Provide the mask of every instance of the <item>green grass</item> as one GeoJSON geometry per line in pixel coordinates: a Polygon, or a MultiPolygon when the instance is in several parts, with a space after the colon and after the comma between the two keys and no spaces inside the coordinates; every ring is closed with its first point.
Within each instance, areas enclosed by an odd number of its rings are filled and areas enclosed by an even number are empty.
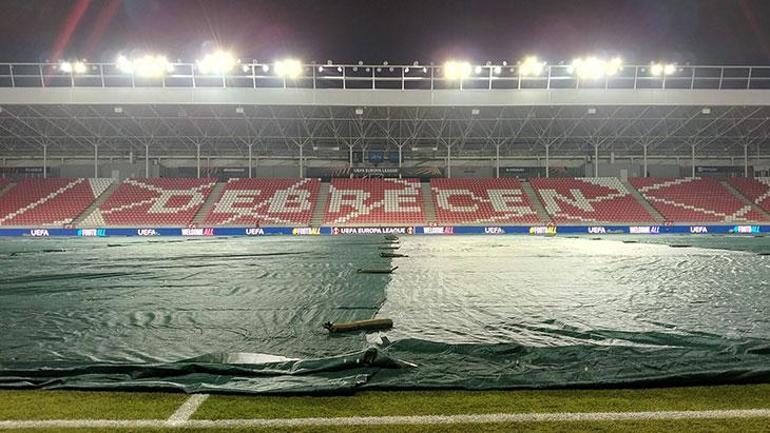
{"type": "Polygon", "coordinates": [[[211,396],[194,415],[194,419],[292,418],[311,417],[375,416],[396,415],[434,415],[541,412],[614,412],[637,411],[737,409],[770,408],[770,384],[756,385],[647,389],[523,391],[496,391],[492,392],[448,391],[364,392],[350,396],[328,397],[277,397],[211,396]]]}
{"type": "MultiPolygon", "coordinates": [[[[681,410],[749,409],[770,408],[770,384],[761,385],[615,390],[494,391],[490,392],[447,391],[364,392],[351,396],[323,397],[211,396],[194,415],[194,419],[324,417],[406,415],[511,413],[534,412],[607,412],[681,410]]],[[[766,418],[734,419],[645,421],[539,422],[441,425],[355,426],[328,427],[196,429],[192,428],[157,429],[131,428],[116,430],[122,432],[208,432],[222,430],[230,432],[369,433],[439,433],[483,432],[502,433],[518,432],[535,433],[637,433],[670,432],[705,433],[770,432],[770,419],[766,418]]],[[[0,420],[87,419],[166,419],[189,397],[183,394],[43,391],[0,391],[0,420]]],[[[73,433],[95,433],[101,429],[51,429],[21,429],[26,433],[65,431],[73,433]]]]}
{"type": "Polygon", "coordinates": [[[182,394],[141,393],[58,391],[0,391],[0,420],[36,420],[59,419],[166,419],[189,397],[182,394]]]}
{"type": "MultiPolygon", "coordinates": [[[[622,421],[530,423],[470,424],[412,426],[330,427],[272,428],[267,429],[245,428],[236,428],[223,430],[211,429],[122,429],[116,431],[123,433],[164,433],[168,432],[189,433],[209,433],[214,431],[272,433],[403,433],[549,433],[659,433],[663,432],[684,433],[770,433],[770,419],[749,419],[684,420],[668,421],[642,421],[638,422],[622,421]]],[[[70,433],[96,433],[101,431],[96,429],[69,429],[65,430],[47,429],[26,429],[17,431],[28,433],[49,433],[63,431],[70,433]]]]}

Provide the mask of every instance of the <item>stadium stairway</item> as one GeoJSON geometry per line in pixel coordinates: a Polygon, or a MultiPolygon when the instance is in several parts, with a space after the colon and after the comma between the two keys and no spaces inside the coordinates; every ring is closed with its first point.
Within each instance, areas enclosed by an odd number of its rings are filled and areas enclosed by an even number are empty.
{"type": "Polygon", "coordinates": [[[633,187],[630,182],[626,179],[620,179],[623,184],[627,189],[636,199],[647,212],[653,217],[656,224],[662,224],[665,222],[665,218],[647,201],[637,189],[633,187]]]}
{"type": "Polygon", "coordinates": [[[322,182],[319,189],[317,201],[315,206],[311,220],[310,226],[315,228],[320,227],[323,223],[325,213],[326,205],[328,199],[330,186],[330,182],[322,182]]]}
{"type": "Polygon", "coordinates": [[[73,221],[73,227],[81,228],[85,227],[90,228],[97,228],[95,227],[88,227],[82,223],[111,196],[120,185],[119,181],[115,180],[94,202],[73,221]]]}
{"type": "Polygon", "coordinates": [[[770,220],[770,214],[751,200],[745,196],[727,181],[719,181],[730,193],[744,204],[752,207],[752,209],[766,217],[770,220]]]}
{"type": "Polygon", "coordinates": [[[430,184],[430,182],[422,182],[421,185],[423,197],[424,205],[424,210],[425,220],[426,224],[430,225],[436,223],[436,211],[433,199],[433,196],[430,184]]]}
{"type": "Polygon", "coordinates": [[[521,183],[522,188],[527,195],[531,204],[534,208],[537,213],[538,218],[540,222],[545,223],[549,222],[551,218],[547,212],[543,204],[534,190],[532,186],[528,181],[522,180],[521,183]]]}
{"type": "Polygon", "coordinates": [[[214,187],[201,208],[193,219],[192,224],[197,227],[203,225],[209,213],[221,196],[226,184],[222,182],[218,182],[214,187]]]}

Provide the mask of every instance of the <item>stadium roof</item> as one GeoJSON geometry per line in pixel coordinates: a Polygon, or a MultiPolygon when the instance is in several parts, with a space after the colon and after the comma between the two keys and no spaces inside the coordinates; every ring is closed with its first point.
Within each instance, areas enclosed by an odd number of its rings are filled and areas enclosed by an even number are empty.
{"type": "Polygon", "coordinates": [[[186,157],[197,155],[244,157],[250,148],[259,156],[296,157],[301,147],[306,157],[346,158],[350,149],[405,150],[407,157],[440,157],[450,152],[455,157],[492,157],[499,151],[501,156],[538,157],[548,148],[551,156],[579,157],[594,153],[595,149],[618,156],[639,156],[645,147],[652,156],[689,156],[694,146],[699,156],[743,156],[745,146],[762,146],[770,136],[770,67],[665,66],[636,65],[591,61],[581,73],[580,65],[544,65],[537,63],[509,65],[454,63],[440,66],[343,64],[305,65],[295,61],[244,64],[228,72],[213,72],[192,64],[164,64],[163,68],[149,67],[159,60],[126,65],[102,63],[57,64],[0,64],[0,156],[40,155],[44,146],[50,156],[83,156],[93,154],[96,146],[102,156],[144,155],[147,146],[153,156],[186,157]]]}
{"type": "Polygon", "coordinates": [[[618,156],[641,154],[643,146],[648,146],[649,155],[687,156],[694,144],[699,155],[742,156],[744,144],[754,148],[770,140],[770,106],[634,105],[553,105],[531,106],[375,106],[366,107],[327,105],[114,104],[3,104],[0,113],[0,156],[40,155],[45,144],[50,156],[89,155],[98,144],[100,155],[126,156],[131,150],[137,155],[144,154],[146,145],[151,147],[150,154],[161,156],[194,156],[199,144],[203,155],[243,157],[251,144],[255,155],[295,157],[301,145],[306,156],[346,158],[349,147],[382,150],[403,148],[405,155],[444,156],[449,146],[453,156],[494,157],[497,145],[501,155],[528,157],[542,155],[547,145],[552,156],[579,156],[592,154],[596,145],[602,153],[613,152],[618,156]]]}

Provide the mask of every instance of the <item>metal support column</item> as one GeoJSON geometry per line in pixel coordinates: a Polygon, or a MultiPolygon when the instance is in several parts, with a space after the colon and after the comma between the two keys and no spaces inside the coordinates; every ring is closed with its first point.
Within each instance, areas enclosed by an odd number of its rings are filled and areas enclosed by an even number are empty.
{"type": "Polygon", "coordinates": [[[43,178],[47,178],[47,171],[48,173],[47,166],[47,144],[43,144],[43,178]]]}
{"type": "Polygon", "coordinates": [[[545,147],[545,176],[546,178],[550,177],[550,144],[546,144],[545,147]]]}
{"type": "Polygon", "coordinates": [[[695,144],[691,144],[691,177],[695,177],[695,144]]]}
{"type": "Polygon", "coordinates": [[[145,144],[145,177],[148,178],[150,177],[149,153],[149,144],[145,144]]]}
{"type": "Polygon", "coordinates": [[[252,154],[253,156],[252,150],[253,144],[249,142],[248,147],[248,177],[252,179],[252,154]]]}
{"type": "Polygon", "coordinates": [[[98,144],[94,144],[94,178],[98,178],[98,144]]]}
{"type": "Polygon", "coordinates": [[[496,178],[500,178],[500,144],[498,143],[495,145],[496,149],[496,178]]]}
{"type": "Polygon", "coordinates": [[[446,166],[447,174],[446,172],[447,178],[451,178],[451,146],[447,146],[447,157],[446,166]]]}
{"type": "Polygon", "coordinates": [[[599,171],[598,150],[598,144],[594,144],[594,151],[595,149],[594,156],[594,177],[597,178],[599,177],[599,171]]]}
{"type": "Polygon", "coordinates": [[[401,174],[402,168],[402,163],[403,161],[402,156],[402,152],[403,144],[400,144],[398,147],[398,163],[399,175],[399,179],[402,178],[402,172],[401,174]]]}
{"type": "Polygon", "coordinates": [[[642,177],[647,177],[648,175],[648,156],[647,158],[648,152],[648,144],[643,144],[643,170],[642,177]]]}
{"type": "Polygon", "coordinates": [[[200,153],[201,145],[200,143],[196,143],[196,151],[197,171],[197,178],[201,178],[201,168],[200,153]]]}
{"type": "Polygon", "coordinates": [[[353,165],[353,145],[348,145],[349,149],[349,169],[351,169],[352,171],[353,165]]]}
{"type": "Polygon", "coordinates": [[[300,145],[299,148],[299,177],[302,178],[304,177],[304,145],[300,145]]]}
{"type": "Polygon", "coordinates": [[[749,166],[748,151],[748,143],[747,143],[745,144],[744,145],[744,177],[748,177],[749,166]]]}

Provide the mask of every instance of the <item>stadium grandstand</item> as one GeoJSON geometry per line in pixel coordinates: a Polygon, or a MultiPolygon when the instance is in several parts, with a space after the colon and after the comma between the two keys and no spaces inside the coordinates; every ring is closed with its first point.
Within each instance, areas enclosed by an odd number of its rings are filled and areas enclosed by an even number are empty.
{"type": "Polygon", "coordinates": [[[134,59],[137,65],[84,63],[0,65],[2,147],[2,226],[36,228],[279,226],[285,227],[481,225],[712,224],[762,223],[768,221],[765,186],[768,163],[762,149],[770,133],[763,89],[770,84],[770,68],[624,65],[608,60],[595,66],[551,66],[530,57],[514,66],[449,62],[443,65],[301,64],[292,59],[272,64],[234,64],[215,81],[199,67],[156,59],[153,67],[134,59]]]}
{"type": "MultiPolygon", "coordinates": [[[[485,62],[451,55],[439,62],[309,61],[283,54],[270,61],[251,60],[218,43],[205,45],[198,58],[177,60],[153,50],[117,50],[112,61],[93,61],[56,52],[49,62],[0,62],[0,431],[175,431],[470,431],[689,432],[768,431],[770,416],[770,334],[768,284],[770,208],[770,66],[697,64],[657,58],[628,61],[606,52],[563,61],[530,56],[485,62]]],[[[76,0],[86,13],[91,2],[76,0]]]]}

